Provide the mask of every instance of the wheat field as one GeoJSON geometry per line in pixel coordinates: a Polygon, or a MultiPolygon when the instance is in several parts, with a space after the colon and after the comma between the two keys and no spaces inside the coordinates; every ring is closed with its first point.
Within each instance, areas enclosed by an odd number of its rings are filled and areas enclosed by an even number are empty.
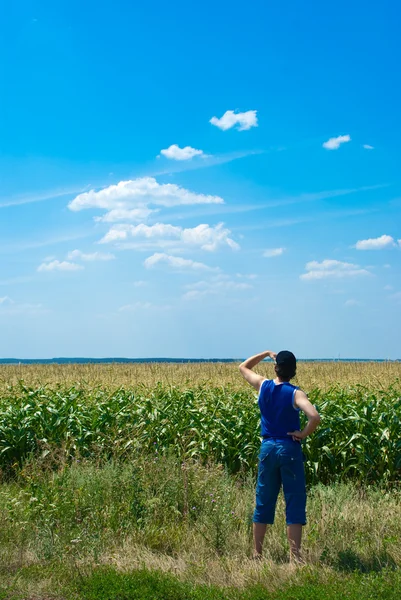
{"type": "MultiPolygon", "coordinates": [[[[212,386],[233,386],[237,389],[248,387],[238,371],[238,363],[222,363],[208,362],[206,363],[120,363],[98,364],[36,364],[0,365],[0,390],[22,381],[28,386],[55,385],[62,384],[68,386],[76,384],[91,387],[103,386],[108,388],[144,386],[151,387],[158,383],[181,387],[208,384],[212,386]]],[[[314,388],[326,390],[334,386],[350,386],[359,385],[376,389],[382,389],[401,377],[401,362],[325,362],[312,361],[298,363],[297,376],[293,383],[308,391],[314,388]]],[[[255,370],[268,378],[274,377],[272,362],[267,361],[258,365],[255,370]]]]}

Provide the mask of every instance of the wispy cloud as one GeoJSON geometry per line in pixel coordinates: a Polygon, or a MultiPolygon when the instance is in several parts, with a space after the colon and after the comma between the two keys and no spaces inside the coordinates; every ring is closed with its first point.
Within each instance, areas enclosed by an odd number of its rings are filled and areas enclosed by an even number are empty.
{"type": "Polygon", "coordinates": [[[40,272],[61,271],[68,272],[82,270],[84,267],[78,264],[65,261],[54,260],[50,262],[44,262],[36,269],[40,272]]]}
{"type": "Polygon", "coordinates": [[[273,219],[270,221],[260,221],[254,225],[232,228],[233,231],[250,231],[271,228],[287,227],[306,223],[315,222],[327,219],[333,219],[356,216],[374,213],[374,212],[378,212],[379,208],[374,208],[370,209],[364,209],[346,210],[321,212],[306,216],[301,216],[292,218],[280,219],[273,219]]]}
{"type": "Polygon", "coordinates": [[[150,176],[157,177],[157,176],[170,175],[197,170],[220,165],[252,156],[257,155],[264,154],[270,151],[278,151],[276,147],[269,150],[262,150],[258,149],[243,151],[236,151],[220,154],[213,154],[215,155],[205,154],[202,158],[202,160],[192,161],[174,161],[169,163],[167,167],[155,170],[150,173],[150,176]]]}
{"type": "Polygon", "coordinates": [[[93,233],[86,231],[84,232],[78,232],[65,235],[61,235],[58,237],[52,237],[39,240],[23,241],[17,242],[2,246],[0,246],[0,253],[9,253],[20,252],[33,249],[56,245],[89,237],[93,233]]]}
{"type": "Polygon", "coordinates": [[[263,253],[263,256],[268,258],[275,257],[279,256],[283,254],[285,250],[285,248],[281,247],[277,248],[266,249],[263,253]]]}
{"type": "Polygon", "coordinates": [[[369,150],[373,150],[374,148],[374,147],[368,144],[364,144],[363,147],[364,149],[369,150]]]}
{"type": "Polygon", "coordinates": [[[239,112],[237,113],[231,110],[227,110],[221,118],[218,118],[215,116],[210,119],[210,123],[224,131],[236,127],[240,131],[248,130],[253,127],[258,127],[257,110],[251,110],[244,112],[239,112]]]}
{"type": "Polygon", "coordinates": [[[305,280],[319,280],[329,278],[347,278],[371,275],[371,273],[366,269],[362,268],[358,265],[351,263],[326,259],[321,262],[313,261],[307,263],[305,267],[306,273],[300,275],[300,279],[305,280]]]}
{"type": "Polygon", "coordinates": [[[86,189],[82,187],[77,187],[51,190],[26,194],[18,196],[13,196],[6,198],[0,198],[0,208],[4,208],[21,205],[45,201],[63,197],[74,194],[78,194],[86,189]]]}
{"type": "Polygon", "coordinates": [[[344,306],[349,307],[355,307],[362,306],[362,303],[359,301],[355,299],[349,299],[345,301],[344,306]]]}
{"type": "Polygon", "coordinates": [[[144,266],[147,268],[152,268],[159,264],[163,264],[175,270],[184,271],[205,271],[214,272],[219,271],[219,267],[211,267],[203,263],[193,261],[193,260],[165,254],[166,253],[156,253],[144,260],[144,266]]]}
{"type": "MultiPolygon", "coordinates": [[[[354,247],[358,250],[379,250],[392,248],[397,247],[397,243],[392,236],[386,235],[385,234],[376,238],[371,238],[357,241],[354,247]]],[[[397,242],[400,243],[400,241],[397,242]]]]}
{"type": "Polygon", "coordinates": [[[89,262],[98,261],[107,261],[115,259],[115,255],[108,253],[95,252],[91,253],[84,253],[79,250],[73,250],[68,253],[67,258],[69,260],[74,260],[91,261],[89,262]]]}
{"type": "Polygon", "coordinates": [[[161,150],[160,154],[171,160],[182,161],[189,160],[196,156],[202,157],[206,156],[202,150],[196,149],[189,146],[182,148],[175,144],[172,144],[169,148],[161,150]]]}
{"type": "Polygon", "coordinates": [[[351,141],[351,137],[347,134],[348,135],[339,135],[341,136],[331,138],[327,141],[322,144],[323,147],[328,150],[337,150],[340,146],[341,144],[346,143],[351,141]]]}

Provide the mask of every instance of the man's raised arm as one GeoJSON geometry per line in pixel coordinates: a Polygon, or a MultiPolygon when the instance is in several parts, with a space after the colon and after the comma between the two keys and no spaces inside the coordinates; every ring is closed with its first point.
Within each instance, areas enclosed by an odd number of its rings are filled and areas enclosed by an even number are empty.
{"type": "Polygon", "coordinates": [[[265,358],[269,357],[274,360],[276,357],[276,353],[271,351],[265,351],[261,353],[250,357],[243,362],[239,365],[239,369],[242,375],[250,385],[252,385],[258,392],[262,382],[265,378],[262,376],[257,374],[252,371],[253,367],[254,367],[265,358]]]}

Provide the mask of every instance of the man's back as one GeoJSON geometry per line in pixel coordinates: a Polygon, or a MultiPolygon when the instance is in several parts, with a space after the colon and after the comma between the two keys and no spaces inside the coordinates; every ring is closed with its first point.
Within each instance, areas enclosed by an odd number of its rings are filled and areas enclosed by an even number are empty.
{"type": "Polygon", "coordinates": [[[299,410],[294,403],[295,395],[297,387],[288,382],[281,383],[277,383],[273,380],[264,380],[261,385],[259,393],[258,402],[261,413],[261,434],[263,438],[271,437],[289,439],[288,432],[300,429],[300,421],[299,410]]]}

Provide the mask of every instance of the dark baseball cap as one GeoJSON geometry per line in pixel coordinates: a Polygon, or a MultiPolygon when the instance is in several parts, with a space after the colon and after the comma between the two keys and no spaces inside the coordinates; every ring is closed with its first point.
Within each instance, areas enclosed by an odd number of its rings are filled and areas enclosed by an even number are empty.
{"type": "Polygon", "coordinates": [[[296,359],[295,355],[291,352],[286,350],[279,352],[276,357],[276,363],[277,365],[281,365],[287,367],[296,368],[296,359]]]}

